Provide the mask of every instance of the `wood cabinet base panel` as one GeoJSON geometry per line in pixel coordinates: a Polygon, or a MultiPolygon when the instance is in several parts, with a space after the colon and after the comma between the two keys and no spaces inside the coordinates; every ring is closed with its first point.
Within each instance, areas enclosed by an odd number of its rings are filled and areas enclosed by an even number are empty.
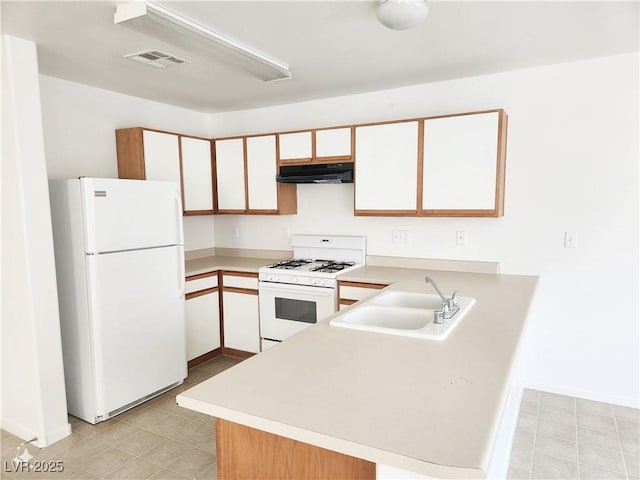
{"type": "Polygon", "coordinates": [[[221,347],[194,358],[188,361],[187,364],[188,369],[192,368],[211,359],[215,358],[219,356],[223,355],[222,347],[221,347]]]}
{"type": "Polygon", "coordinates": [[[231,348],[223,346],[220,353],[222,355],[227,355],[239,358],[246,359],[256,355],[256,353],[231,348]]]}
{"type": "Polygon", "coordinates": [[[258,479],[300,480],[313,479],[322,480],[329,479],[349,480],[354,479],[375,479],[376,473],[375,463],[307,444],[221,419],[216,419],[217,478],[221,480],[258,479]]]}

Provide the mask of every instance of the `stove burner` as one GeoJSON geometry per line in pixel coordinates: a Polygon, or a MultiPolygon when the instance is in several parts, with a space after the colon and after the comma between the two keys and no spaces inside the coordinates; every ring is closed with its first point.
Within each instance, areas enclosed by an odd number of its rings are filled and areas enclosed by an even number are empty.
{"type": "Polygon", "coordinates": [[[266,266],[269,268],[291,269],[295,269],[307,264],[312,263],[312,260],[306,259],[297,259],[293,259],[285,260],[266,266]]]}
{"type": "Polygon", "coordinates": [[[355,265],[355,262],[344,262],[326,261],[320,265],[316,267],[311,268],[310,271],[317,272],[331,273],[335,273],[340,271],[344,269],[355,265]]]}

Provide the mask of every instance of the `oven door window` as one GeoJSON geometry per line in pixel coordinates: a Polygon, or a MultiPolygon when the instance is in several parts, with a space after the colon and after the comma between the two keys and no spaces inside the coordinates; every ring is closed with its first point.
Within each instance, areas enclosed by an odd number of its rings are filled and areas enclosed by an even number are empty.
{"type": "Polygon", "coordinates": [[[275,318],[314,324],[317,322],[317,306],[315,301],[299,300],[295,299],[275,297],[275,318]]]}

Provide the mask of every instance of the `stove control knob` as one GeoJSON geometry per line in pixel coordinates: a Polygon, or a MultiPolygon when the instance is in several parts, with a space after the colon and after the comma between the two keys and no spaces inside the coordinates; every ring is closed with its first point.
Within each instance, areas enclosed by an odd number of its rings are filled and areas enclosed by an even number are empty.
{"type": "Polygon", "coordinates": [[[291,280],[292,283],[297,283],[298,281],[297,277],[292,277],[291,280]]]}
{"type": "Polygon", "coordinates": [[[320,280],[319,283],[319,285],[324,286],[326,283],[326,281],[324,280],[320,280]]]}
{"type": "Polygon", "coordinates": [[[312,279],[311,282],[312,285],[316,285],[318,284],[318,280],[316,279],[312,279]]]}

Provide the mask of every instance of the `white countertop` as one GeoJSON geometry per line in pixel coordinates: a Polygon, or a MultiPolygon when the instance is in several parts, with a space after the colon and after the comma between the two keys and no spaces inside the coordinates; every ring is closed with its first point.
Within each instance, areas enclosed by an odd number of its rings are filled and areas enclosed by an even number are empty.
{"type": "Polygon", "coordinates": [[[343,280],[394,283],[386,289],[424,292],[432,289],[423,282],[425,274],[431,275],[447,295],[457,288],[459,295],[474,297],[477,303],[445,341],[441,342],[357,331],[328,325],[333,315],[282,343],[178,395],[177,400],[180,406],[279,435],[368,460],[440,478],[483,478],[487,471],[508,390],[511,371],[538,277],[447,272],[383,267],[363,267],[338,278],[343,280]]]}

